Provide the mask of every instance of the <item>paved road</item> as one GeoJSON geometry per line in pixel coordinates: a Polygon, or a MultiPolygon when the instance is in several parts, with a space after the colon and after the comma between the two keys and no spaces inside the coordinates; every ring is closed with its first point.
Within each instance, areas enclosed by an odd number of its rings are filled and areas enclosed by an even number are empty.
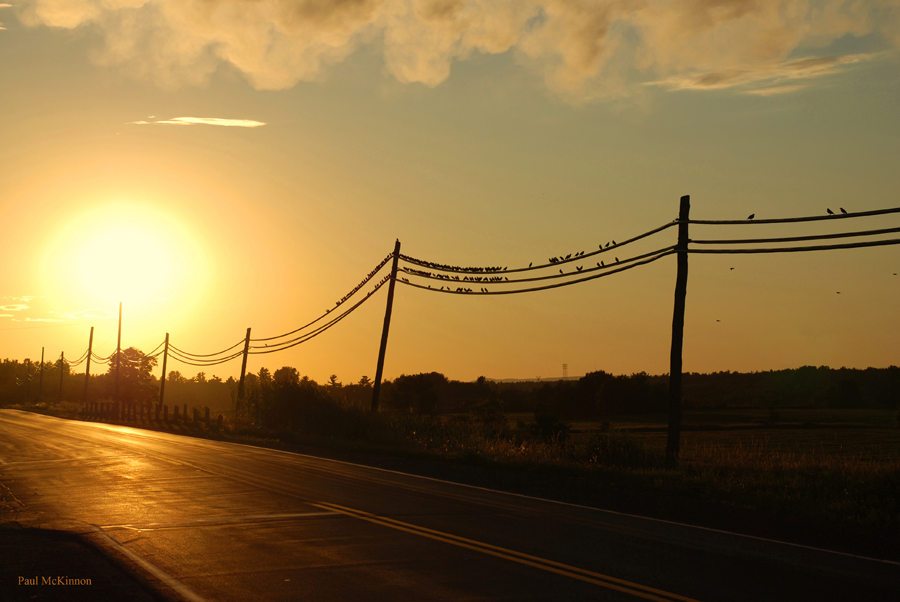
{"type": "Polygon", "coordinates": [[[103,424],[70,421],[6,409],[0,413],[0,480],[26,508],[20,515],[32,525],[88,534],[116,555],[123,556],[173,596],[189,600],[439,601],[488,600],[655,600],[660,601],[900,600],[900,564],[884,562],[460,485],[309,456],[103,424]]]}

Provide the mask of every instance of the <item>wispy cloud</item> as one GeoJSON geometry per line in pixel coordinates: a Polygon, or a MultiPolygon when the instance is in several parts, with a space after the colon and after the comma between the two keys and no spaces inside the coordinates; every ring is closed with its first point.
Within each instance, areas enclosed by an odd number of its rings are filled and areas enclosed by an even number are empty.
{"type": "MultiPolygon", "coordinates": [[[[0,8],[8,8],[12,7],[12,5],[7,3],[0,3],[0,8]]],[[[0,30],[4,30],[8,29],[2,24],[4,23],[0,22],[0,30]]]]}
{"type": "Polygon", "coordinates": [[[0,318],[9,318],[14,317],[13,314],[0,314],[0,318]]]}
{"type": "Polygon", "coordinates": [[[53,318],[36,318],[26,317],[24,321],[27,322],[59,322],[64,321],[63,319],[53,318]]]}
{"type": "MultiPolygon", "coordinates": [[[[587,97],[632,94],[646,80],[669,89],[713,90],[774,80],[777,75],[762,76],[765,66],[785,66],[788,58],[803,49],[823,48],[837,40],[876,34],[884,48],[900,47],[900,7],[897,0],[489,0],[79,0],[31,0],[20,13],[24,24],[68,28],[90,25],[103,36],[104,47],[93,55],[98,63],[166,87],[205,84],[224,62],[241,72],[256,89],[287,89],[302,81],[312,81],[364,45],[377,45],[383,53],[386,72],[401,82],[437,86],[449,78],[452,65],[476,54],[515,53],[520,62],[541,73],[549,88],[564,95],[587,97]]],[[[153,123],[208,123],[181,119],[153,123]]]]}
{"type": "Polygon", "coordinates": [[[141,121],[130,122],[130,124],[139,125],[165,124],[174,125],[208,125],[230,127],[238,127],[253,128],[266,125],[266,123],[252,120],[240,119],[207,118],[197,117],[177,117],[168,120],[148,121],[141,120],[141,121]]]}
{"type": "Polygon", "coordinates": [[[29,308],[29,306],[24,304],[14,304],[10,305],[4,305],[0,306],[0,311],[21,311],[29,308]]]}
{"type": "Polygon", "coordinates": [[[740,69],[732,69],[674,76],[646,84],[660,86],[673,90],[712,90],[737,87],[753,87],[753,89],[742,90],[743,93],[767,96],[794,92],[807,87],[809,83],[792,83],[788,84],[784,82],[800,82],[838,73],[847,66],[876,58],[878,53],[837,56],[814,57],[750,66],[740,69]]]}

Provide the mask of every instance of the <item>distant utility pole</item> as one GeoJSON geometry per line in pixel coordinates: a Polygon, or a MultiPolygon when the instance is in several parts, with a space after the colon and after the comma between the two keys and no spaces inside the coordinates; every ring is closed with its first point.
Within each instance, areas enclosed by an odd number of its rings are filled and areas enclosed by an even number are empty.
{"type": "Polygon", "coordinates": [[[64,352],[62,352],[59,360],[60,380],[58,399],[58,403],[62,401],[63,387],[64,365],[65,361],[64,356],[64,352]]]}
{"type": "Polygon", "coordinates": [[[115,401],[117,408],[119,403],[120,367],[121,343],[122,313],[122,302],[119,302],[118,334],[116,356],[116,366],[115,389],[115,401]]]}
{"type": "Polygon", "coordinates": [[[44,371],[44,347],[42,347],[41,359],[40,368],[40,372],[39,389],[38,400],[40,400],[42,396],[43,373],[44,371]]]}
{"type": "Polygon", "coordinates": [[[166,381],[167,360],[169,344],[169,333],[166,333],[162,367],[162,373],[160,381],[160,394],[158,406],[161,408],[164,402],[165,383],[166,381]]]}
{"type": "Polygon", "coordinates": [[[677,258],[677,267],[670,362],[669,403],[669,420],[666,453],[666,469],[675,469],[678,464],[680,449],[680,434],[682,411],[681,405],[682,397],[682,355],[684,320],[688,272],[688,256],[690,196],[681,196],[680,203],[678,234],[678,240],[676,248],[677,258]]]}
{"type": "Polygon", "coordinates": [[[391,272],[390,276],[386,310],[375,378],[373,385],[373,394],[371,406],[371,411],[378,411],[381,384],[383,372],[383,367],[386,350],[391,317],[394,292],[400,252],[401,244],[398,238],[395,243],[391,272]]]}
{"type": "Polygon", "coordinates": [[[242,403],[244,396],[244,388],[246,368],[249,351],[251,328],[248,327],[246,333],[244,350],[243,351],[243,355],[241,372],[238,389],[238,400],[239,404],[242,403]]]}
{"type": "Polygon", "coordinates": [[[562,369],[563,373],[562,374],[563,378],[567,378],[568,376],[568,367],[567,363],[563,363],[562,365],[562,369]]]}
{"type": "Polygon", "coordinates": [[[83,406],[87,404],[88,389],[90,374],[90,368],[92,349],[93,336],[94,332],[94,327],[91,327],[89,339],[89,344],[86,363],[85,379],[83,397],[83,406]]]}

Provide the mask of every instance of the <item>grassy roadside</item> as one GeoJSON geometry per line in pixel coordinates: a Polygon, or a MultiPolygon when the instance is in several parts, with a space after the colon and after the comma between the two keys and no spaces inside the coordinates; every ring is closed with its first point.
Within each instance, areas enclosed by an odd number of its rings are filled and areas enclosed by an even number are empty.
{"type": "MultiPolygon", "coordinates": [[[[866,555],[900,561],[900,445],[900,430],[876,424],[841,427],[841,441],[857,441],[847,449],[810,445],[830,439],[833,433],[819,425],[796,429],[720,430],[686,434],[681,467],[675,471],[663,471],[664,440],[659,432],[591,431],[571,434],[500,424],[459,417],[434,418],[390,413],[373,414],[356,408],[324,403],[310,406],[304,413],[305,428],[287,431],[226,422],[221,429],[201,423],[119,421],[118,424],[307,453],[517,493],[866,555]],[[887,441],[886,445],[862,445],[865,439],[887,441]]],[[[20,408],[77,419],[78,406],[64,403],[54,407],[20,408]]]]}

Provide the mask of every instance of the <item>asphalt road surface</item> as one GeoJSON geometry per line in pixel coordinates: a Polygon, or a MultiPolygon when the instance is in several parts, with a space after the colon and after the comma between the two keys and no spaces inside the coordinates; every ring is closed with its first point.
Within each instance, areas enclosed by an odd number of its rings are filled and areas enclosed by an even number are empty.
{"type": "Polygon", "coordinates": [[[807,600],[900,600],[900,564],[504,493],[310,456],[104,424],[73,421],[4,409],[0,413],[0,479],[21,506],[20,520],[30,526],[85,534],[113,556],[124,560],[170,599],[238,601],[259,600],[359,601],[574,600],[736,601],[807,600]]]}

